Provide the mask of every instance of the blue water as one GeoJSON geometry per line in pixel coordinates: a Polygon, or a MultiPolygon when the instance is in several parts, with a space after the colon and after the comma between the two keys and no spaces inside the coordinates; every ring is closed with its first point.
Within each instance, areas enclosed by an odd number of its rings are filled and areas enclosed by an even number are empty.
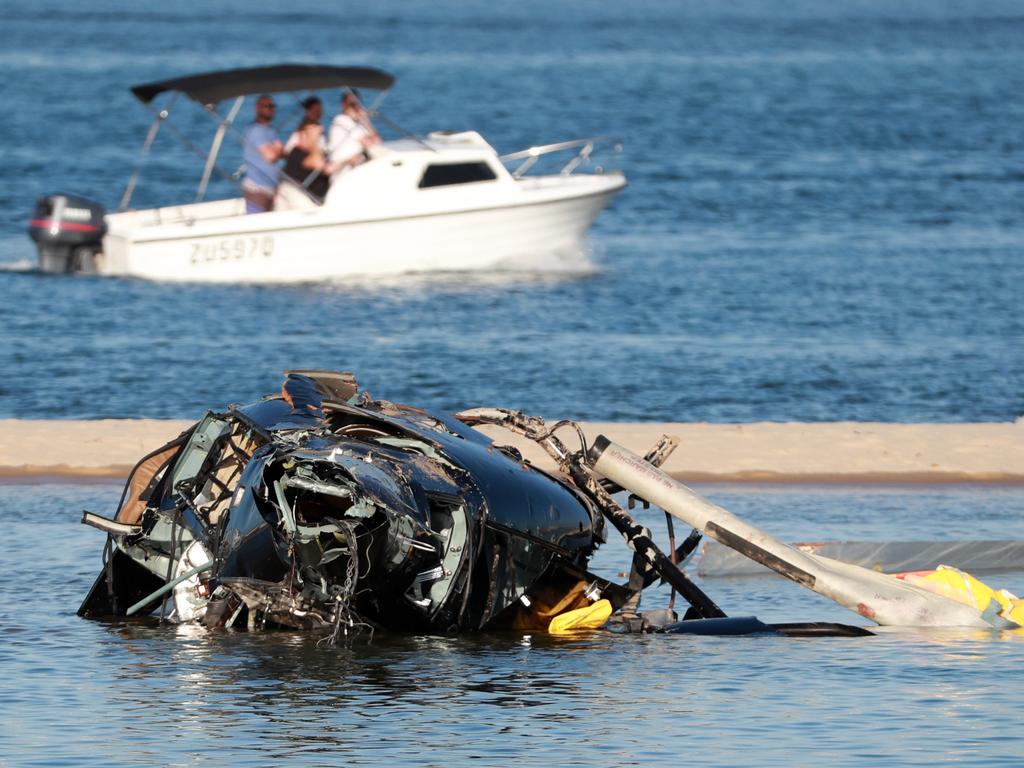
{"type": "MultiPolygon", "coordinates": [[[[18,2],[0,0],[0,71],[4,78],[0,227],[0,417],[192,416],[206,407],[250,399],[277,388],[283,367],[352,368],[376,395],[443,409],[496,402],[558,417],[631,420],[830,420],[947,421],[1011,420],[1024,412],[1024,221],[1024,12],[1017,2],[811,3],[569,3],[377,2],[341,10],[306,0],[259,12],[238,3],[18,2]],[[24,227],[35,197],[68,189],[116,206],[151,117],[128,93],[129,85],[207,69],[301,60],[374,65],[395,72],[399,82],[382,106],[394,120],[414,130],[478,128],[503,153],[536,143],[600,134],[622,136],[625,150],[610,160],[627,174],[631,184],[592,229],[590,262],[569,275],[532,268],[475,279],[453,276],[292,288],[178,287],[127,281],[47,278],[22,271],[35,261],[24,227]]],[[[200,163],[165,130],[135,198],[138,205],[191,199],[201,171],[200,163]]],[[[185,133],[205,146],[213,123],[197,109],[175,112],[185,133]]],[[[286,103],[279,128],[289,130],[298,110],[286,103]]]]}
{"type": "MultiPolygon", "coordinates": [[[[1017,672],[1024,663],[1024,631],[890,630],[873,637],[804,639],[594,635],[569,640],[515,633],[463,638],[384,637],[334,648],[316,647],[320,633],[250,633],[82,620],[73,614],[100,567],[101,534],[76,523],[82,508],[109,514],[121,490],[113,485],[6,485],[0,485],[0,629],[0,765],[264,765],[609,766],[686,763],[723,766],[1020,765],[1023,747],[1017,672]]],[[[702,488],[712,499],[786,539],[1017,538],[1024,536],[1024,490],[1017,488],[764,488],[721,485],[702,488]]],[[[775,576],[701,580],[701,587],[732,616],[756,615],[766,621],[838,621],[863,625],[864,619],[775,576]]],[[[609,577],[628,568],[630,552],[612,538],[593,561],[596,570],[609,577]]],[[[1024,570],[987,576],[989,583],[1024,593],[1024,570]]],[[[652,510],[636,514],[664,542],[663,515],[652,510]]],[[[653,589],[643,607],[664,607],[668,594],[653,589]]]]}
{"type": "MultiPolygon", "coordinates": [[[[187,417],[275,390],[287,367],[349,368],[375,396],[436,408],[502,404],[549,416],[618,420],[1012,420],[1024,412],[1024,128],[1024,12],[1018,2],[681,3],[373,2],[345,8],[304,0],[269,10],[237,2],[0,2],[0,371],[0,418],[187,417]],[[611,159],[631,184],[592,228],[589,261],[567,275],[528,265],[519,270],[471,278],[448,275],[295,287],[169,286],[125,280],[47,278],[31,271],[35,253],[23,230],[34,198],[59,189],[116,205],[150,118],[127,92],[129,85],[207,69],[303,60],[380,66],[399,76],[384,111],[413,130],[478,128],[502,153],[543,142],[600,134],[622,136],[625,150],[611,159]]],[[[378,638],[373,645],[321,649],[306,635],[221,633],[78,620],[73,614],[99,565],[100,535],[75,523],[82,508],[108,514],[120,490],[110,485],[0,485],[0,765],[510,765],[628,765],[670,761],[706,765],[1020,765],[1023,746],[1015,672],[1024,661],[1021,633],[887,632],[873,638],[796,640],[595,636],[565,641],[519,635],[478,638],[378,638]]],[[[722,488],[707,489],[715,500],[788,539],[904,539],[1024,538],[1024,491],[1011,488],[722,488]]],[[[863,620],[779,578],[703,581],[726,612],[774,621],[863,620]]],[[[202,168],[163,134],[135,201],[141,205],[190,199],[202,168]]],[[[627,552],[612,540],[594,564],[609,577],[627,568],[627,552]]],[[[208,119],[181,110],[185,134],[208,141],[208,119]]],[[[989,579],[1022,594],[1024,571],[989,579]]],[[[663,539],[661,518],[640,513],[663,539]]]]}

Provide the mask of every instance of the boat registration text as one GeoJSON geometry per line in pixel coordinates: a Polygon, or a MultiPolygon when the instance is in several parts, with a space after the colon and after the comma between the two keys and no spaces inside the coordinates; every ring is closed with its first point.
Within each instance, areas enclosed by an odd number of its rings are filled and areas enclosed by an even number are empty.
{"type": "Polygon", "coordinates": [[[232,238],[226,238],[203,242],[192,242],[190,260],[192,264],[220,261],[240,260],[261,257],[270,257],[274,251],[274,238],[269,235],[232,238]]]}

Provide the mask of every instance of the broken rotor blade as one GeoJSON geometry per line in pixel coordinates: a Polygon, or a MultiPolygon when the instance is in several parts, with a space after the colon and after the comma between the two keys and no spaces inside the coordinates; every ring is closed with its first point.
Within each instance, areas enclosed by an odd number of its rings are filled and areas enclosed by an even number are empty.
{"type": "Polygon", "coordinates": [[[591,466],[600,474],[654,504],[716,540],[794,581],[881,625],[904,626],[956,626],[989,628],[993,626],[974,608],[921,589],[888,575],[800,551],[742,520],[723,508],[709,501],[630,451],[612,442],[602,435],[598,437],[588,456],[591,466]]]}
{"type": "MultiPolygon", "coordinates": [[[[678,437],[667,435],[662,435],[654,446],[644,455],[643,459],[654,466],[659,467],[663,465],[678,446],[680,442],[678,437]]],[[[623,488],[617,484],[607,479],[602,482],[602,485],[607,492],[613,494],[621,492],[623,488]]],[[[632,497],[630,507],[632,510],[632,497]]]]}

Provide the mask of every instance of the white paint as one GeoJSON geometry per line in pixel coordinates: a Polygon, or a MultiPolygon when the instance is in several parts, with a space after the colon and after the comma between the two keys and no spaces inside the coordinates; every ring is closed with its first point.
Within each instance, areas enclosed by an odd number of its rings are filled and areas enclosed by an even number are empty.
{"type": "MultiPolygon", "coordinates": [[[[200,592],[203,588],[200,578],[200,574],[196,574],[176,585],[173,590],[174,611],[168,619],[173,622],[189,622],[200,618],[205,614],[209,598],[200,592]]],[[[174,569],[173,578],[177,578],[188,571],[206,563],[212,559],[199,541],[193,541],[185,550],[174,569]]]]}

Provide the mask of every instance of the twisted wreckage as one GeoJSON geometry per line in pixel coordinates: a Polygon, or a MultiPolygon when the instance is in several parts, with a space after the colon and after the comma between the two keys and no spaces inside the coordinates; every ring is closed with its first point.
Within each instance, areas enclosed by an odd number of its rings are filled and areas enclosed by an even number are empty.
{"type": "Polygon", "coordinates": [[[280,395],[206,416],[176,439],[143,458],[131,473],[113,520],[86,511],[83,522],[108,533],[102,569],[78,612],[85,617],[117,617],[159,612],[161,619],[220,627],[319,629],[329,638],[372,629],[440,633],[501,629],[565,631],[614,623],[625,630],[714,633],[871,634],[862,628],[833,624],[766,625],[753,618],[729,619],[678,567],[705,534],[882,624],[949,624],[975,626],[1016,626],[1015,603],[973,607],[936,589],[793,550],[701,498],[657,469],[675,445],[666,437],[643,459],[599,437],[592,447],[571,421],[548,425],[538,418],[503,409],[473,409],[452,416],[371,399],[347,372],[289,371],[280,395]],[[612,496],[624,488],[695,528],[677,549],[673,540],[667,555],[612,496]],[[635,554],[629,582],[617,584],[587,571],[590,557],[606,538],[605,521],[615,527],[635,554]],[[498,424],[538,442],[556,461],[560,471],[550,474],[528,463],[514,448],[496,445],[473,425],[498,424]],[[669,610],[637,614],[640,591],[661,578],[691,604],[682,622],[669,610]],[[575,427],[581,447],[572,451],[554,433],[575,427]]]}

